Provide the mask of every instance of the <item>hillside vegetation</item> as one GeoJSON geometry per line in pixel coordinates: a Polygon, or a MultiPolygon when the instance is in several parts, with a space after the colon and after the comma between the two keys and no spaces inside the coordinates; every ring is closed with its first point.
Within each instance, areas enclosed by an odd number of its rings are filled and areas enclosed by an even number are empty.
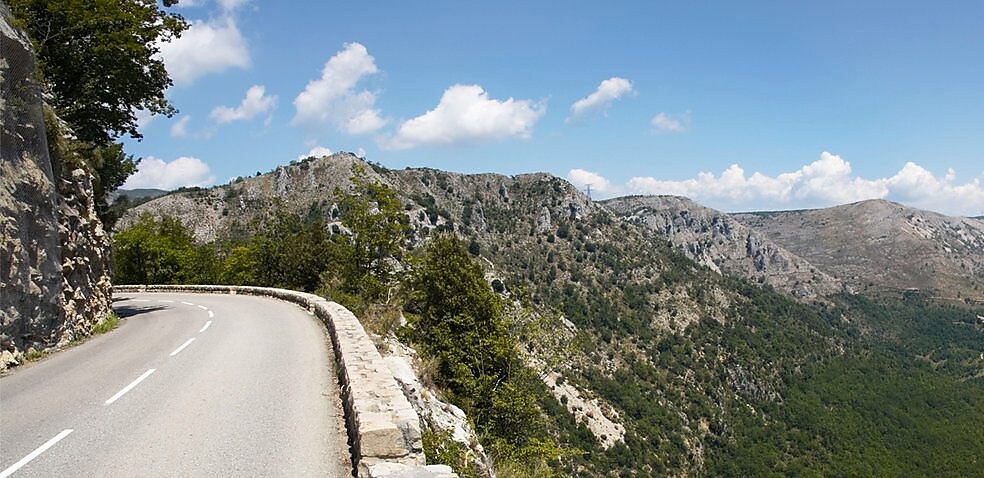
{"type": "Polygon", "coordinates": [[[249,283],[316,290],[348,305],[368,320],[381,307],[400,308],[409,322],[377,331],[396,333],[436,363],[436,384],[469,414],[505,476],[654,476],[677,475],[736,476],[981,476],[984,436],[984,329],[976,318],[982,311],[940,306],[916,294],[894,302],[849,295],[828,296],[818,303],[797,302],[765,285],[718,273],[692,261],[654,231],[622,219],[560,179],[547,175],[461,175],[426,169],[388,170],[343,154],[303,162],[224,186],[169,195],[134,209],[117,236],[119,274],[126,274],[125,249],[147,250],[169,230],[180,231],[181,252],[143,262],[166,272],[153,280],[249,283]],[[604,437],[591,422],[594,413],[624,426],[624,434],[604,437]],[[560,390],[566,386],[599,406],[588,413],[560,390]],[[159,227],[169,214],[183,224],[159,227]]]}

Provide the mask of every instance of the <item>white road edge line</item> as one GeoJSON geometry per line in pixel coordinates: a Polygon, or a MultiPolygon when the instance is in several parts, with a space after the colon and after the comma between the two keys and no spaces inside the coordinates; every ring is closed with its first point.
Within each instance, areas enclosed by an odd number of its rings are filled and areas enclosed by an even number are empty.
{"type": "Polygon", "coordinates": [[[133,302],[151,302],[151,300],[147,299],[132,299],[133,302]]]}
{"type": "Polygon", "coordinates": [[[182,350],[192,343],[195,339],[196,338],[190,338],[183,344],[171,353],[170,356],[174,356],[181,352],[182,350]]]}
{"type": "Polygon", "coordinates": [[[173,300],[169,300],[159,299],[158,302],[163,303],[174,303],[174,301],[173,300]]]}
{"type": "Polygon", "coordinates": [[[184,301],[180,302],[185,305],[192,306],[196,305],[195,304],[188,302],[184,301]]]}
{"type": "Polygon", "coordinates": [[[28,463],[74,431],[73,429],[65,429],[29,454],[0,473],[0,478],[7,478],[28,463]]]}
{"type": "Polygon", "coordinates": [[[214,312],[210,310],[209,309],[208,314],[209,318],[214,318],[214,312]]]}
{"type": "Polygon", "coordinates": [[[207,312],[208,308],[207,307],[202,305],[198,305],[197,307],[203,310],[206,310],[207,312]]]}
{"type": "Polygon", "coordinates": [[[199,333],[201,333],[205,331],[211,326],[212,322],[213,321],[209,320],[204,325],[199,331],[199,333]]]}
{"type": "Polygon", "coordinates": [[[129,391],[156,371],[156,369],[149,369],[143,374],[118,392],[105,402],[105,405],[110,405],[116,401],[129,391]]]}

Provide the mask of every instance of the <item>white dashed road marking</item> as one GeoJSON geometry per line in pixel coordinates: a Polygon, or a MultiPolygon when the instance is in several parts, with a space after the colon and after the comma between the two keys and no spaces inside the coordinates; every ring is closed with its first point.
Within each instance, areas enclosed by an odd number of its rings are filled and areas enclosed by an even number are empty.
{"type": "Polygon", "coordinates": [[[211,319],[209,322],[208,320],[200,330],[199,333],[206,331],[211,325],[212,323],[211,319]]]}
{"type": "Polygon", "coordinates": [[[29,454],[0,473],[0,478],[6,478],[15,472],[38,456],[74,431],[73,429],[65,429],[29,454]]]}
{"type": "Polygon", "coordinates": [[[110,399],[106,400],[105,405],[110,405],[116,401],[156,371],[156,369],[149,369],[143,374],[135,380],[115,394],[110,399]]]}
{"type": "Polygon", "coordinates": [[[170,356],[174,356],[181,352],[182,350],[192,343],[195,339],[196,338],[190,338],[183,344],[171,353],[170,356]]]}

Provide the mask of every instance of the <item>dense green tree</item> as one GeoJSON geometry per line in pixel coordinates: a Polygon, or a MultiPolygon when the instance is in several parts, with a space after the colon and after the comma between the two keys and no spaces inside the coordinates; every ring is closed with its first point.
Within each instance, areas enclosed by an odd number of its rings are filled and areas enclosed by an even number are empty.
{"type": "Polygon", "coordinates": [[[289,288],[312,292],[318,288],[321,275],[329,267],[331,244],[324,220],[318,217],[302,218],[296,214],[287,212],[281,209],[276,212],[249,244],[250,252],[241,251],[236,255],[231,256],[230,273],[234,277],[244,278],[246,273],[242,268],[255,263],[253,279],[261,285],[289,288]]]}
{"type": "MultiPolygon", "coordinates": [[[[189,26],[181,16],[163,11],[156,0],[8,0],[8,4],[33,41],[41,73],[50,90],[52,104],[60,118],[68,122],[77,138],[98,146],[108,146],[115,137],[125,134],[140,139],[135,111],[142,109],[154,114],[172,115],[175,111],[164,94],[172,82],[159,55],[161,44],[179,36],[189,26]]],[[[172,6],[177,1],[165,0],[163,6],[172,6]]]]}
{"type": "Polygon", "coordinates": [[[479,433],[492,443],[496,451],[508,458],[543,449],[557,450],[546,445],[549,441],[539,441],[543,428],[541,412],[537,405],[541,391],[536,387],[537,379],[522,361],[515,337],[510,334],[509,321],[503,313],[502,305],[485,280],[481,265],[470,257],[464,245],[450,235],[437,237],[427,247],[412,276],[412,297],[407,309],[412,315],[404,334],[437,362],[436,383],[448,393],[451,401],[462,408],[474,420],[479,433]]]}
{"type": "Polygon", "coordinates": [[[357,294],[368,300],[378,300],[383,298],[395,281],[395,267],[401,255],[402,247],[410,231],[407,216],[403,213],[401,204],[393,190],[382,184],[370,183],[355,177],[353,181],[356,190],[351,194],[338,193],[340,218],[348,233],[335,236],[334,258],[331,272],[340,289],[344,292],[357,294]]]}
{"type": "Polygon", "coordinates": [[[214,253],[210,246],[196,246],[192,233],[177,219],[169,216],[164,216],[158,220],[146,213],[133,224],[115,235],[114,268],[116,283],[129,284],[213,283],[216,279],[215,274],[216,267],[214,253]]]}

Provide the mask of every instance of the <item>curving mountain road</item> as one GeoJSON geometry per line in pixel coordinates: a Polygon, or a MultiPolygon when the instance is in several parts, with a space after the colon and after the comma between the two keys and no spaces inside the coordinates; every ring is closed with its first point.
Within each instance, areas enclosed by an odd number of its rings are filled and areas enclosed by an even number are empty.
{"type": "Polygon", "coordinates": [[[0,377],[0,478],[40,476],[304,476],[351,477],[343,415],[328,339],[320,324],[296,305],[260,297],[199,294],[120,294],[114,306],[124,321],[117,330],[0,377]]]}

